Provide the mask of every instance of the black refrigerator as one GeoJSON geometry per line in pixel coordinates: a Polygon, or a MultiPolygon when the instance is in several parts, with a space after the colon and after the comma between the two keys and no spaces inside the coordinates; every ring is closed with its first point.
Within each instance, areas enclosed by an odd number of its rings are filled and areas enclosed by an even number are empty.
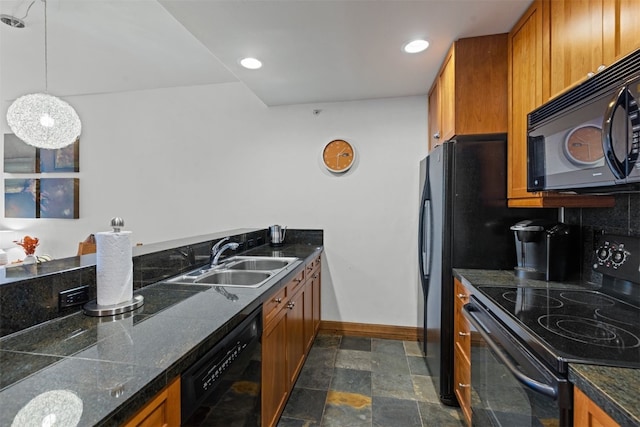
{"type": "Polygon", "coordinates": [[[421,193],[419,231],[419,273],[422,291],[418,306],[421,344],[426,357],[426,361],[441,401],[448,405],[457,405],[454,389],[453,372],[454,344],[453,340],[454,300],[452,268],[467,268],[513,270],[516,265],[515,241],[511,226],[523,219],[536,218],[557,219],[557,211],[553,209],[508,208],[506,191],[507,181],[507,146],[506,135],[493,135],[488,137],[466,137],[448,141],[434,148],[420,164],[421,193]]]}

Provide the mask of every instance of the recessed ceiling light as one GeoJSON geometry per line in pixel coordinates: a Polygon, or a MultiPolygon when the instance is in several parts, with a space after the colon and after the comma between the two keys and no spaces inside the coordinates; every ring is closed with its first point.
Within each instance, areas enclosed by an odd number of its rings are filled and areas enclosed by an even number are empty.
{"type": "Polygon", "coordinates": [[[404,51],[408,53],[418,53],[423,51],[429,47],[429,43],[428,41],[419,39],[420,40],[414,40],[410,42],[404,46],[404,51]]]}
{"type": "Polygon", "coordinates": [[[262,67],[262,62],[257,59],[249,57],[240,60],[240,64],[244,67],[248,69],[258,69],[262,67]]]}

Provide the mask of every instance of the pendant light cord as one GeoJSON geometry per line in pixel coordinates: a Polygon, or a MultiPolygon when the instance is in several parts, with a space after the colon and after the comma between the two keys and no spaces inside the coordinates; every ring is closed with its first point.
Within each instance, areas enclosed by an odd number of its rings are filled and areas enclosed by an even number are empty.
{"type": "MultiPolygon", "coordinates": [[[[29,17],[29,11],[31,10],[31,6],[37,1],[35,0],[33,0],[29,6],[28,8],[27,6],[27,11],[25,12],[23,17],[18,19],[25,19],[28,15],[29,17]]],[[[21,5],[17,4],[16,7],[16,9],[21,5]]],[[[15,10],[13,11],[15,12],[15,10]]],[[[13,14],[15,15],[15,13],[13,14]]]]}

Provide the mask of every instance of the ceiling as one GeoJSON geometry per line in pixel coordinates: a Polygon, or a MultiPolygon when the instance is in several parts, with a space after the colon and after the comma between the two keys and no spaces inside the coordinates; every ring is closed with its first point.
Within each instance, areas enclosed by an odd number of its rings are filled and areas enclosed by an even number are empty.
{"type": "MultiPolygon", "coordinates": [[[[268,106],[291,104],[345,101],[426,94],[450,44],[457,38],[508,32],[532,0],[135,0],[47,0],[48,88],[51,94],[66,96],[221,83],[241,82],[268,106]],[[425,52],[411,55],[402,52],[402,45],[415,38],[425,38],[432,44],[425,52]],[[237,61],[246,56],[258,57],[264,64],[260,70],[244,70],[237,61]]],[[[27,26],[21,30],[0,24],[0,92],[6,101],[23,94],[44,90],[44,2],[36,0],[23,20],[27,26]]],[[[0,13],[23,18],[33,0],[0,0],[0,13]]]]}

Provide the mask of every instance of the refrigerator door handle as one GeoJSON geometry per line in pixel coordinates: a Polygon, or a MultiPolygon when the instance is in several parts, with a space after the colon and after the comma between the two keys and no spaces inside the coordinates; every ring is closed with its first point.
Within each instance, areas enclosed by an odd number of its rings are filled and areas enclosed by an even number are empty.
{"type": "Polygon", "coordinates": [[[430,271],[431,245],[431,208],[429,174],[429,165],[427,161],[426,165],[425,180],[420,207],[419,220],[419,241],[418,245],[419,253],[419,265],[421,277],[421,281],[425,290],[425,296],[427,289],[430,271]]]}
{"type": "Polygon", "coordinates": [[[424,213],[422,219],[424,222],[423,228],[424,232],[423,241],[423,252],[422,252],[424,268],[424,275],[427,280],[430,274],[431,260],[431,248],[432,244],[431,229],[431,200],[424,200],[424,213]]]}

